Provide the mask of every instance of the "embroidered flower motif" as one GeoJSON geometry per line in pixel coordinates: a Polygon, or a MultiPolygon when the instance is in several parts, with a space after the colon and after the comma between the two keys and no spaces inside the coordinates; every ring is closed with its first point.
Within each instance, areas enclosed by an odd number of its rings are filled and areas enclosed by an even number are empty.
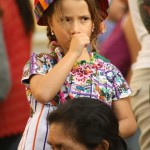
{"type": "Polygon", "coordinates": [[[93,72],[93,70],[92,70],[90,65],[88,64],[84,64],[84,65],[77,67],[74,69],[73,68],[72,75],[73,76],[77,77],[74,79],[78,82],[86,82],[87,79],[90,75],[91,77],[91,75],[93,72]]]}

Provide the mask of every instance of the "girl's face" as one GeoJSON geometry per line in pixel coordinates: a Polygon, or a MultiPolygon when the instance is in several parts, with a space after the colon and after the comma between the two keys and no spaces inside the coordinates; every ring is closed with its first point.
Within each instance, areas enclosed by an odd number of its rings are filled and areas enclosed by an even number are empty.
{"type": "Polygon", "coordinates": [[[91,18],[91,15],[89,11],[87,3],[83,0],[61,0],[61,14],[57,14],[59,13],[55,11],[55,12],[52,16],[52,20],[48,22],[51,28],[51,29],[54,33],[58,42],[62,48],[64,53],[65,53],[68,51],[72,37],[73,34],[84,33],[89,37],[91,37],[91,35],[93,27],[93,22],[91,18]]]}

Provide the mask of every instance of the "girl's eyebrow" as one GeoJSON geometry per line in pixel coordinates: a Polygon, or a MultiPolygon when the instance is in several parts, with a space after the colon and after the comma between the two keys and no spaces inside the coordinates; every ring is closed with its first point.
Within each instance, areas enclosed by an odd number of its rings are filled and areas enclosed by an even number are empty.
{"type": "MultiPolygon", "coordinates": [[[[88,17],[89,19],[90,15],[81,15],[77,17],[80,17],[78,18],[83,17],[88,17]]],[[[71,16],[65,15],[62,17],[67,18],[74,18],[71,16]]]]}

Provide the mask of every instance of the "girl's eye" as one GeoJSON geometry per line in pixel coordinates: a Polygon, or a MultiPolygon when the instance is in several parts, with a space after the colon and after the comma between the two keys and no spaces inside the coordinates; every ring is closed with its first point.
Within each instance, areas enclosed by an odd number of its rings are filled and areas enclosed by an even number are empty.
{"type": "Polygon", "coordinates": [[[68,22],[71,20],[69,18],[65,18],[65,21],[68,22]]]}
{"type": "Polygon", "coordinates": [[[88,20],[88,18],[86,17],[82,17],[82,20],[88,20]]]}
{"type": "Polygon", "coordinates": [[[81,17],[81,21],[84,22],[85,22],[90,19],[87,17],[81,17]]]}
{"type": "Polygon", "coordinates": [[[61,22],[70,22],[72,20],[69,18],[61,18],[61,22]]]}

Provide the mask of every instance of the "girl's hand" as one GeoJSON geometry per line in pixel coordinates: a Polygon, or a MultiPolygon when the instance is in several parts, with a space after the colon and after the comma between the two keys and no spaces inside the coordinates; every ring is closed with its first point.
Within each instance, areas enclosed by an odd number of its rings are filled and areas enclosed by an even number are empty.
{"type": "Polygon", "coordinates": [[[84,33],[75,33],[77,34],[73,34],[70,44],[70,46],[69,51],[77,54],[78,56],[78,58],[81,54],[84,48],[88,47],[87,46],[90,42],[90,38],[84,33]]]}

